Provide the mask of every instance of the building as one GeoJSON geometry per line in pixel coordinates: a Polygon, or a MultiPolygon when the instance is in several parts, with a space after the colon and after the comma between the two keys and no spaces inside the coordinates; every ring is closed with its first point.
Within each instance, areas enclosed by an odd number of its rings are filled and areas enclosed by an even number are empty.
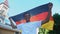
{"type": "Polygon", "coordinates": [[[5,22],[5,18],[8,18],[8,15],[7,14],[9,6],[8,5],[8,1],[6,0],[4,2],[0,3],[0,34],[21,34],[19,30],[15,29],[14,29],[9,25],[4,24],[7,22],[5,22]]]}
{"type": "Polygon", "coordinates": [[[5,25],[1,23],[0,24],[0,34],[21,34],[20,31],[21,30],[13,29],[11,28],[13,27],[6,25],[5,25]]]}
{"type": "Polygon", "coordinates": [[[8,3],[8,1],[6,0],[4,2],[0,3],[0,23],[1,23],[5,24],[4,20],[7,16],[8,8],[9,8],[8,3]]]}

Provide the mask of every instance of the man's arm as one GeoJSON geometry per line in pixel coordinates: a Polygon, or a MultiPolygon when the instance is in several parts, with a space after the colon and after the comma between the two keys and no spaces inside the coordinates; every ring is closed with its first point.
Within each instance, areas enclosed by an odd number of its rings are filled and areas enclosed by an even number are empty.
{"type": "Polygon", "coordinates": [[[15,26],[11,18],[9,18],[12,28],[15,28],[13,29],[17,28],[16,24],[15,26]]]}
{"type": "Polygon", "coordinates": [[[51,2],[48,6],[49,6],[49,9],[48,14],[45,20],[42,21],[42,25],[48,22],[50,18],[51,14],[52,4],[51,2]]]}

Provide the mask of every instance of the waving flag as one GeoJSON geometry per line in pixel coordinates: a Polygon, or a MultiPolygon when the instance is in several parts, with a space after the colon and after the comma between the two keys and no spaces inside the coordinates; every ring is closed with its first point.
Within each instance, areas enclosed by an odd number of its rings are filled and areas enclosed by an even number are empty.
{"type": "MultiPolygon", "coordinates": [[[[49,3],[48,4],[45,4],[32,9],[27,11],[26,12],[13,16],[9,18],[12,18],[14,22],[16,22],[17,25],[22,24],[22,23],[26,23],[26,20],[24,20],[24,15],[25,13],[30,13],[31,16],[31,18],[30,18],[30,22],[34,22],[35,21],[45,20],[48,14],[48,11],[49,11],[49,6],[48,5],[49,5],[49,3]]],[[[42,25],[42,27],[50,30],[52,30],[54,22],[53,22],[52,16],[50,17],[50,20],[49,23],[46,23],[46,24],[42,25]],[[49,25],[49,24],[51,24],[49,25]],[[47,26],[48,25],[48,26],[47,26]],[[49,27],[50,26],[50,27],[49,27]]]]}

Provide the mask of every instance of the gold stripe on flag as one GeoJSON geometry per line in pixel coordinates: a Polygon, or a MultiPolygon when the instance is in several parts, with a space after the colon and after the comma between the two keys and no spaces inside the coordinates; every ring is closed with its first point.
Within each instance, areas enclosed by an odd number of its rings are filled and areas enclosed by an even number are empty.
{"type": "Polygon", "coordinates": [[[43,28],[50,30],[53,30],[54,23],[55,22],[50,20],[48,23],[42,25],[42,29],[43,28]]]}

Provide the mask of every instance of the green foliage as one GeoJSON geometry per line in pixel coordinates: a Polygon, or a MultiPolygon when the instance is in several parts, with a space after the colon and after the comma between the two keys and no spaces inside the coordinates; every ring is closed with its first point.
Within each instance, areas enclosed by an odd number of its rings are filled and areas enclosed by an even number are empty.
{"type": "Polygon", "coordinates": [[[37,34],[48,34],[49,30],[43,28],[39,28],[39,33],[37,34]]]}
{"type": "Polygon", "coordinates": [[[55,25],[60,25],[60,16],[57,12],[55,15],[53,15],[55,25]]]}
{"type": "Polygon", "coordinates": [[[54,21],[54,28],[53,26],[54,30],[52,31],[51,31],[41,28],[39,28],[39,34],[60,34],[60,15],[57,13],[53,15],[54,21]]]}
{"type": "Polygon", "coordinates": [[[53,31],[49,31],[49,34],[60,34],[60,15],[57,13],[53,15],[54,21],[54,28],[53,26],[54,30],[53,31]]]}
{"type": "Polygon", "coordinates": [[[54,23],[54,30],[56,34],[58,34],[59,33],[60,34],[60,15],[57,13],[54,15],[53,16],[55,25],[54,23]]]}

